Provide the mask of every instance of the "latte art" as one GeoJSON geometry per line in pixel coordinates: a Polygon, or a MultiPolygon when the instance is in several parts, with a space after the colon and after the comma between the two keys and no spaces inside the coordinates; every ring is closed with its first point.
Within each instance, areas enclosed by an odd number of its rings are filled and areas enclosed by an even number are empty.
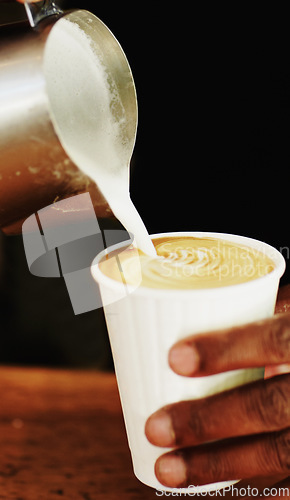
{"type": "Polygon", "coordinates": [[[229,241],[206,238],[184,237],[172,238],[161,238],[153,240],[158,257],[150,257],[131,247],[119,254],[112,254],[100,264],[102,272],[113,279],[134,285],[139,281],[142,286],[153,288],[184,289],[197,289],[221,287],[238,284],[259,278],[273,271],[275,266],[272,260],[262,252],[250,247],[238,245],[229,241]]]}

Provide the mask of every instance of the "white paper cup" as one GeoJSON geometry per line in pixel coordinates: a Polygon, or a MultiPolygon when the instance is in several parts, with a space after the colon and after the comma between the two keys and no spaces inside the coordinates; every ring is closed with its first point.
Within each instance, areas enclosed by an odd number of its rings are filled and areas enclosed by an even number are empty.
{"type": "MultiPolygon", "coordinates": [[[[280,252],[265,243],[244,237],[219,233],[197,232],[153,234],[152,238],[193,236],[226,240],[262,251],[273,260],[276,267],[272,272],[258,279],[232,286],[197,290],[161,289],[138,287],[130,287],[106,277],[100,270],[98,264],[104,253],[97,256],[92,265],[92,273],[100,287],[114,361],[116,374],[135,474],[140,481],[158,490],[170,490],[159,483],[154,472],[154,465],[157,458],[168,450],[151,445],[146,438],[144,430],[146,420],[154,412],[163,406],[178,401],[200,398],[238,386],[263,377],[264,370],[260,368],[233,371],[205,377],[187,378],[175,374],[168,365],[168,353],[171,346],[179,340],[192,334],[230,327],[266,318],[273,315],[280,278],[285,269],[285,262],[280,252]]],[[[177,490],[181,492],[210,491],[228,486],[235,480],[203,486],[177,490]]]]}

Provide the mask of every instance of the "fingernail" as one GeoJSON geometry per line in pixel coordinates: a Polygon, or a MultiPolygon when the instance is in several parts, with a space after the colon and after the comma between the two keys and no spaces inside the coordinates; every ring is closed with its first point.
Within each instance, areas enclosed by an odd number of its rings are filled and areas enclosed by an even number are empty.
{"type": "Polygon", "coordinates": [[[175,442],[175,434],[172,425],[172,421],[169,414],[164,410],[159,410],[150,416],[146,423],[145,429],[145,433],[147,437],[151,443],[157,446],[165,447],[169,447],[174,446],[175,442]]]}
{"type": "Polygon", "coordinates": [[[157,460],[155,468],[155,472],[158,480],[164,485],[170,487],[177,487],[186,484],[187,476],[186,470],[186,466],[184,461],[181,457],[174,455],[164,455],[157,460]]]}
{"type": "Polygon", "coordinates": [[[169,363],[171,368],[178,374],[185,376],[190,376],[194,374],[198,371],[200,363],[199,355],[195,348],[191,345],[187,344],[181,344],[175,346],[170,350],[169,355],[169,363]]]}

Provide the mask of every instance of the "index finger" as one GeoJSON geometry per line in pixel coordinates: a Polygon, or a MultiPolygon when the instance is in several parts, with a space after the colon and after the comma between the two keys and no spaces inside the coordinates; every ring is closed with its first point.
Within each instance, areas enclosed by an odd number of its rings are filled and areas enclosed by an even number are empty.
{"type": "Polygon", "coordinates": [[[290,362],[290,313],[281,313],[269,319],[232,328],[192,336],[180,341],[172,347],[169,353],[169,365],[177,374],[185,376],[203,376],[242,368],[261,367],[268,365],[278,365],[290,362]]]}

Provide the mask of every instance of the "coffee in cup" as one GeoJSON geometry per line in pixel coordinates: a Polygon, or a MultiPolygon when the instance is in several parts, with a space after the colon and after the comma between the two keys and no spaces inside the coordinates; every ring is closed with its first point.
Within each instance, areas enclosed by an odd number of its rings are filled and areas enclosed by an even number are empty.
{"type": "Polygon", "coordinates": [[[157,255],[153,257],[136,250],[132,244],[124,251],[120,252],[116,251],[109,254],[101,261],[100,268],[103,273],[113,279],[131,285],[139,285],[151,288],[172,289],[201,289],[221,287],[240,284],[264,276],[274,270],[275,264],[263,249],[255,249],[248,246],[221,239],[183,236],[178,237],[166,237],[153,239],[157,255]]]}
{"type": "MultiPolygon", "coordinates": [[[[279,280],[285,269],[285,261],[279,251],[263,242],[235,235],[200,232],[181,233],[159,234],[152,237],[158,256],[151,258],[124,242],[112,251],[106,251],[95,259],[92,268],[92,273],[100,287],[114,361],[118,385],[135,474],[139,480],[158,490],[165,490],[176,493],[176,489],[165,487],[158,482],[154,472],[154,465],[157,458],[168,450],[154,446],[145,437],[145,424],[148,417],[163,406],[180,401],[199,399],[263,378],[264,368],[252,368],[230,371],[204,377],[183,377],[176,374],[169,368],[168,353],[173,344],[188,336],[214,331],[264,319],[272,315],[274,311],[279,280]]],[[[206,485],[188,485],[177,492],[193,495],[228,487],[240,478],[228,478],[230,480],[206,485]]]]}

